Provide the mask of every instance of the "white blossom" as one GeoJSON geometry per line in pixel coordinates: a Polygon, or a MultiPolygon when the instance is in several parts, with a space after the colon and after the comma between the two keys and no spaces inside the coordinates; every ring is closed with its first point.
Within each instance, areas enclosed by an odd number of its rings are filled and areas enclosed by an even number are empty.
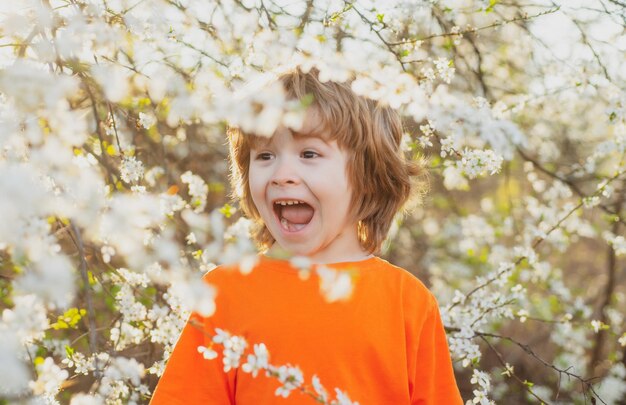
{"type": "Polygon", "coordinates": [[[170,288],[169,293],[177,298],[187,310],[195,311],[204,316],[211,316],[215,311],[215,301],[216,291],[215,287],[211,286],[195,275],[188,279],[185,278],[177,280],[173,280],[170,288]]]}
{"type": "Polygon", "coordinates": [[[224,345],[223,354],[224,372],[227,372],[232,369],[239,367],[241,356],[242,358],[243,353],[247,346],[247,342],[242,337],[230,335],[229,333],[216,327],[216,334],[213,338],[213,343],[218,343],[224,345]]]}
{"type": "Polygon", "coordinates": [[[8,328],[4,320],[0,325],[0,362],[3,366],[0,369],[0,394],[16,395],[25,392],[30,382],[30,375],[29,370],[20,357],[20,353],[23,346],[18,337],[8,328]]]}
{"type": "Polygon", "coordinates": [[[325,266],[317,266],[316,272],[320,280],[320,290],[324,298],[329,302],[333,302],[348,299],[351,295],[354,287],[352,281],[351,274],[347,271],[338,271],[325,266]]]}
{"type": "Polygon", "coordinates": [[[137,160],[135,156],[124,156],[121,163],[120,168],[120,172],[122,180],[128,183],[133,183],[139,181],[143,177],[144,171],[143,165],[141,161],[137,160]]]}
{"type": "Polygon", "coordinates": [[[597,333],[602,329],[604,329],[606,325],[601,321],[597,320],[592,320],[591,323],[591,325],[595,333],[597,333]]]}
{"type": "Polygon", "coordinates": [[[76,78],[66,75],[57,75],[42,67],[23,59],[19,59],[9,66],[5,66],[0,77],[0,90],[22,109],[29,111],[37,110],[41,106],[54,110],[59,102],[61,103],[64,97],[76,91],[78,83],[76,78]]]}
{"type": "Polygon", "coordinates": [[[242,369],[244,372],[251,373],[255,378],[257,375],[259,370],[266,370],[269,366],[268,360],[269,358],[269,354],[266,347],[263,343],[254,345],[254,354],[249,354],[246,363],[242,364],[242,369]]]}
{"type": "Polygon", "coordinates": [[[197,350],[202,355],[204,359],[211,360],[217,358],[218,354],[217,352],[206,346],[198,346],[197,350]]]}
{"type": "Polygon", "coordinates": [[[64,308],[70,303],[74,296],[75,290],[74,272],[72,264],[66,256],[56,254],[43,258],[32,266],[32,268],[26,270],[19,278],[15,280],[14,286],[17,291],[26,294],[35,294],[42,299],[50,306],[64,308]]]}
{"type": "Polygon", "coordinates": [[[313,375],[312,380],[312,384],[316,394],[320,397],[321,400],[326,401],[328,400],[328,395],[327,391],[323,386],[318,376],[317,375],[313,375]]]}
{"type": "Polygon", "coordinates": [[[233,104],[229,105],[230,110],[227,117],[230,122],[241,127],[244,132],[248,133],[252,132],[259,135],[270,137],[282,122],[286,100],[283,87],[280,83],[276,82],[266,85],[272,76],[266,74],[258,77],[252,80],[236,95],[233,104]]]}
{"type": "Polygon", "coordinates": [[[295,390],[301,386],[304,380],[303,379],[302,371],[297,367],[287,365],[283,365],[274,370],[272,370],[278,374],[278,379],[283,385],[275,390],[275,396],[280,396],[286,398],[290,395],[291,391],[295,390]]]}
{"type": "Polygon", "coordinates": [[[332,404],[336,403],[338,405],[359,405],[359,403],[355,401],[351,401],[348,395],[337,388],[335,388],[336,395],[337,397],[337,401],[333,401],[332,404]]]}
{"type": "Polygon", "coordinates": [[[615,235],[608,231],[605,231],[602,235],[607,242],[612,246],[615,252],[616,256],[626,255],[626,239],[621,235],[615,235]]]}
{"type": "Polygon", "coordinates": [[[92,395],[82,394],[78,394],[73,396],[70,402],[70,405],[104,405],[104,401],[102,397],[98,395],[92,395]]]}
{"type": "Polygon", "coordinates": [[[157,121],[155,116],[154,118],[154,115],[148,113],[140,112],[139,115],[139,123],[143,128],[148,129],[155,125],[156,121],[157,121]]]}
{"type": "Polygon", "coordinates": [[[188,185],[189,190],[189,194],[192,198],[190,203],[196,212],[202,212],[206,204],[206,200],[208,192],[208,187],[204,180],[198,176],[188,171],[181,175],[181,180],[188,185]]]}
{"type": "Polygon", "coordinates": [[[109,245],[105,245],[101,247],[101,252],[103,260],[105,263],[109,263],[111,259],[115,254],[115,249],[109,245]]]}
{"type": "Polygon", "coordinates": [[[55,396],[59,390],[61,385],[69,376],[68,372],[60,368],[55,364],[53,358],[47,357],[43,362],[36,365],[36,368],[38,377],[36,381],[30,383],[30,387],[36,395],[48,395],[55,396]]]}
{"type": "Polygon", "coordinates": [[[120,66],[108,64],[98,64],[91,67],[93,76],[99,83],[102,87],[104,94],[110,102],[119,102],[127,95],[129,87],[128,78],[128,74],[126,70],[120,66]]]}
{"type": "Polygon", "coordinates": [[[115,357],[110,362],[103,375],[113,380],[126,380],[135,386],[139,385],[142,377],[145,372],[144,366],[142,364],[131,358],[119,357],[115,357]]]}
{"type": "Polygon", "coordinates": [[[465,149],[463,152],[463,156],[461,160],[461,166],[465,174],[471,179],[488,173],[492,175],[500,171],[501,165],[503,160],[502,156],[496,155],[493,151],[487,150],[471,150],[465,149]]]}
{"type": "Polygon", "coordinates": [[[87,375],[91,370],[91,366],[88,360],[83,353],[79,352],[75,352],[70,355],[61,361],[69,367],[75,369],[76,374],[82,374],[87,375]]]}
{"type": "Polygon", "coordinates": [[[453,66],[451,61],[444,58],[439,58],[434,61],[434,63],[437,71],[442,80],[446,83],[450,83],[453,77],[454,77],[455,69],[453,66]]]}

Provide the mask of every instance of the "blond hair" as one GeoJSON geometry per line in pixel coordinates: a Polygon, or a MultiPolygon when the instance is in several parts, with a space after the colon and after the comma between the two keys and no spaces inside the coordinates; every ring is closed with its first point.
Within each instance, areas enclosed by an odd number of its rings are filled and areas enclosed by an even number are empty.
{"type": "MultiPolygon", "coordinates": [[[[296,69],[280,76],[278,80],[283,84],[288,99],[302,100],[313,97],[310,107],[316,108],[329,140],[336,140],[340,148],[348,152],[347,175],[353,190],[351,205],[354,209],[354,219],[358,221],[358,235],[362,248],[370,253],[377,252],[385,239],[395,216],[402,208],[410,197],[423,195],[427,188],[427,176],[424,159],[419,157],[409,160],[401,149],[403,130],[401,119],[396,111],[375,101],[355,94],[348,83],[320,82],[316,68],[306,73],[296,69]]],[[[263,222],[250,194],[249,178],[250,151],[258,140],[257,135],[245,133],[238,127],[229,127],[228,136],[230,149],[231,177],[235,198],[239,199],[241,210],[257,224],[252,236],[262,249],[268,249],[275,240],[263,222]]]]}

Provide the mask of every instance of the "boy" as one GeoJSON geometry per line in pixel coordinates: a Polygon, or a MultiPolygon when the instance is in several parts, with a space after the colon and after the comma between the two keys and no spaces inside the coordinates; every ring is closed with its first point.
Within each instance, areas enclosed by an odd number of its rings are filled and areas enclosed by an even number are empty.
{"type": "Polygon", "coordinates": [[[244,213],[256,223],[255,240],[265,249],[253,271],[247,275],[223,266],[206,274],[206,281],[217,288],[216,313],[208,318],[192,315],[173,352],[152,399],[152,404],[235,404],[239,405],[278,404],[348,403],[371,404],[461,404],[437,303],[426,287],[411,274],[375,256],[385,238],[394,217],[412,193],[412,177],[423,173],[423,168],[405,159],[400,147],[402,125],[395,111],[354,94],[348,84],[319,81],[315,70],[307,73],[297,70],[280,77],[290,100],[313,96],[301,130],[296,132],[281,126],[270,139],[246,134],[235,128],[230,130],[232,178],[244,213]],[[328,268],[352,273],[352,295],[347,299],[326,302],[320,291],[320,278],[312,271],[307,278],[287,261],[277,258],[284,254],[307,257],[316,269],[328,268]],[[243,354],[244,344],[240,337],[255,345],[243,354]],[[327,385],[337,395],[329,395],[321,385],[327,385]],[[239,358],[249,361],[239,368],[239,358]]]}

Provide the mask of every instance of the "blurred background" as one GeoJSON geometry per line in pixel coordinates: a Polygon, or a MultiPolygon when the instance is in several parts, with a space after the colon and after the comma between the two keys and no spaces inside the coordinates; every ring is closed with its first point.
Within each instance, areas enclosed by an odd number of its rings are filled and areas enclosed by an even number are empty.
{"type": "Polygon", "coordinates": [[[355,92],[397,108],[403,116],[406,132],[403,146],[408,156],[428,158],[430,191],[397,218],[381,256],[417,275],[438,297],[462,396],[471,403],[621,404],[626,400],[625,194],[626,166],[626,3],[616,0],[557,1],[441,0],[355,1],[185,0],[24,0],[0,5],[0,403],[146,404],[190,310],[210,313],[214,293],[199,278],[216,265],[249,257],[256,252],[229,185],[226,136],[227,124],[268,135],[300,108],[287,103],[281,89],[253,86],[269,72],[296,66],[319,69],[323,80],[350,81],[355,92]]]}

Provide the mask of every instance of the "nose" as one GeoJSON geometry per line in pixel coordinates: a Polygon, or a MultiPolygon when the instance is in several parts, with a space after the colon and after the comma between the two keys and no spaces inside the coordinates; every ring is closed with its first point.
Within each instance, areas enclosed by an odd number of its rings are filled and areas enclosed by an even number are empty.
{"type": "Polygon", "coordinates": [[[284,158],[277,159],[275,169],[271,181],[272,185],[281,187],[289,185],[296,185],[300,183],[300,179],[294,166],[288,159],[284,158]]]}

